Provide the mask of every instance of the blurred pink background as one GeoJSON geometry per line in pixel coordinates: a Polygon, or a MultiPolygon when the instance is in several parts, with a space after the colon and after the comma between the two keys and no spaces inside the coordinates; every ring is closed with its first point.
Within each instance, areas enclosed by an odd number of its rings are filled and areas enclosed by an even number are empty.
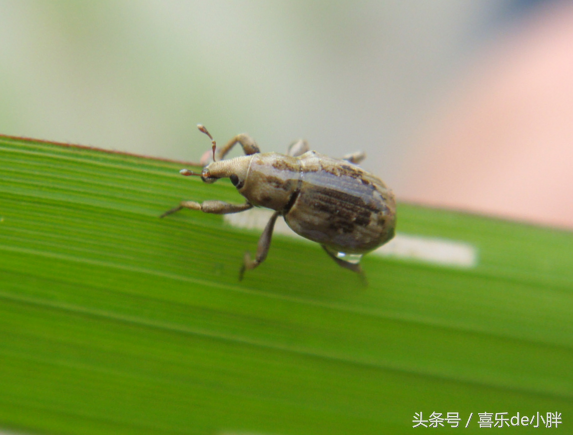
{"type": "Polygon", "coordinates": [[[411,177],[400,193],[401,198],[421,203],[467,210],[531,222],[573,228],[573,4],[569,2],[542,7],[516,25],[506,30],[505,34],[483,48],[481,54],[475,57],[467,74],[456,84],[447,101],[440,105],[414,139],[418,151],[412,152],[404,168],[411,177]]]}

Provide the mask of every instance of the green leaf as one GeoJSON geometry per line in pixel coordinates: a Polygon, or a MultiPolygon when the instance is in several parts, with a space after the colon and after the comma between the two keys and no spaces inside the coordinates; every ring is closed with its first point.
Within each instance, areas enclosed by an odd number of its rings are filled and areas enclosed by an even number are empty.
{"type": "MultiPolygon", "coordinates": [[[[184,199],[242,201],[229,181],[206,185],[199,178],[179,176],[180,163],[0,136],[0,426],[20,432],[70,434],[400,434],[426,430],[413,427],[414,414],[458,412],[464,433],[479,432],[478,413],[508,413],[507,417],[561,412],[563,429],[570,427],[573,410],[573,241],[572,233],[458,213],[399,204],[398,233],[414,240],[462,243],[477,255],[474,265],[437,264],[407,254],[382,256],[370,253],[362,262],[370,283],[365,289],[356,275],[335,265],[317,245],[277,233],[267,261],[237,281],[244,250],[254,251],[261,231],[244,229],[224,217],[185,210],[160,220],[158,216],[184,199]]],[[[532,427],[519,427],[519,433],[538,432],[532,427]]]]}

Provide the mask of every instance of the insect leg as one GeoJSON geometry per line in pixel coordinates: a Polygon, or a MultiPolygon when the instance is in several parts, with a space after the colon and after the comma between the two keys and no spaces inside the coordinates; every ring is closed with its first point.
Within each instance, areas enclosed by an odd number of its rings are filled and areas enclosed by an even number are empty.
{"type": "Polygon", "coordinates": [[[344,156],[343,155],[342,159],[350,162],[351,163],[357,164],[361,162],[361,161],[365,159],[366,155],[363,151],[358,151],[344,156]]]}
{"type": "Polygon", "coordinates": [[[301,155],[308,151],[309,151],[309,146],[307,141],[303,139],[298,139],[300,140],[295,141],[289,145],[287,153],[288,156],[291,156],[296,157],[301,155]]]}
{"type": "Polygon", "coordinates": [[[361,277],[364,285],[367,285],[366,277],[360,265],[347,262],[337,257],[331,252],[323,245],[321,245],[325,252],[340,266],[347,269],[359,274],[361,277]]]}
{"type": "Polygon", "coordinates": [[[161,218],[174,213],[184,208],[201,211],[214,214],[230,214],[245,211],[253,207],[250,203],[247,202],[243,204],[233,204],[215,200],[209,200],[202,203],[191,201],[182,201],[180,205],[162,214],[160,217],[161,218]]]}
{"type": "Polygon", "coordinates": [[[270,247],[273,230],[277,218],[280,214],[280,212],[275,212],[267,224],[259,240],[255,259],[253,261],[249,252],[245,252],[244,259],[244,263],[240,271],[239,279],[241,281],[246,270],[250,270],[255,268],[263,262],[266,258],[270,247]]]}
{"type": "Polygon", "coordinates": [[[237,135],[227,143],[224,147],[220,149],[217,156],[219,160],[223,159],[228,152],[238,143],[242,146],[245,155],[251,155],[256,153],[260,153],[260,149],[254,140],[248,134],[243,133],[237,135]]]}

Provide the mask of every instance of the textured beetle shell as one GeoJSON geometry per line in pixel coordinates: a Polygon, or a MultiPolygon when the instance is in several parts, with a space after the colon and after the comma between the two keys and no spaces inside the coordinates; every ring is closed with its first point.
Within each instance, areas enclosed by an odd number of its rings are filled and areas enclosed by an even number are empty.
{"type": "Polygon", "coordinates": [[[383,181],[354,164],[310,151],[300,156],[301,170],[301,178],[300,193],[284,217],[288,225],[298,234],[340,252],[361,254],[371,251],[391,239],[394,235],[396,208],[394,195],[387,187],[383,181]]]}
{"type": "Polygon", "coordinates": [[[326,246],[337,252],[364,254],[383,244],[394,236],[396,205],[394,195],[380,179],[348,161],[333,158],[310,151],[298,157],[285,156],[274,153],[262,153],[253,155],[244,185],[238,190],[254,205],[269,208],[282,212],[285,220],[292,230],[306,238],[326,246]]]}

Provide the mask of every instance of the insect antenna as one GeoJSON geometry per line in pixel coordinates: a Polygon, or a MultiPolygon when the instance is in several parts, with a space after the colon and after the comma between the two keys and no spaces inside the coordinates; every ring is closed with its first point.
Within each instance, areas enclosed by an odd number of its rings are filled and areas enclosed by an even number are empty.
{"type": "Polygon", "coordinates": [[[182,169],[179,171],[181,175],[188,176],[201,176],[201,174],[199,173],[194,172],[187,169],[182,169]]]}
{"type": "Polygon", "coordinates": [[[205,134],[211,139],[212,145],[213,161],[215,161],[216,142],[215,141],[204,125],[200,124],[197,125],[197,126],[199,130],[200,131],[205,134]]]}

